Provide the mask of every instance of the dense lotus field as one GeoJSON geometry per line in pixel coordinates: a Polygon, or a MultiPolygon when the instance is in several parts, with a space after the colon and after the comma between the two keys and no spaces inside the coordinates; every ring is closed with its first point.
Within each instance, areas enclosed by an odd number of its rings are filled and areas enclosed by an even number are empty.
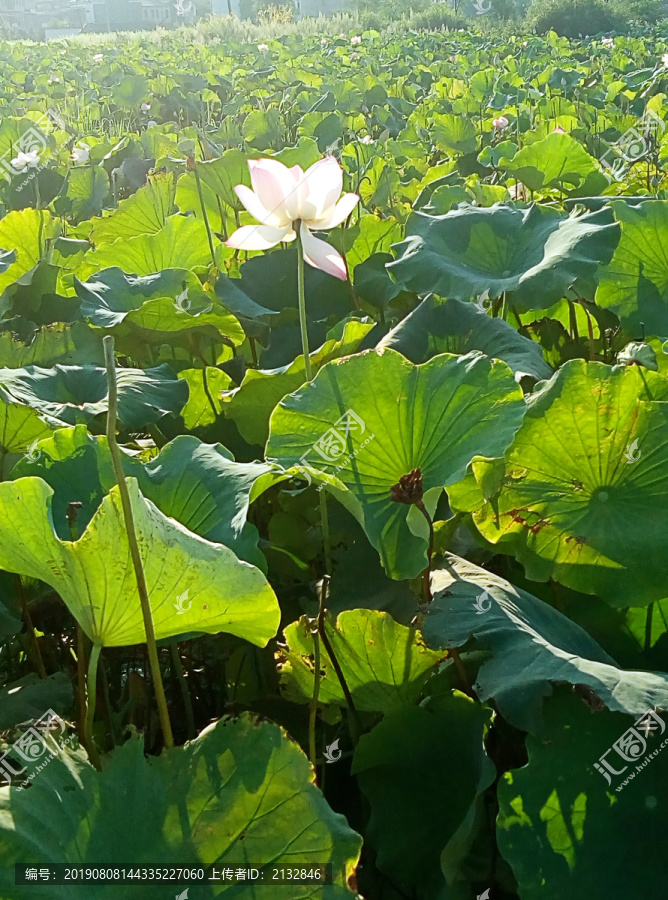
{"type": "Polygon", "coordinates": [[[0,898],[211,898],[415,900],[552,900],[655,896],[668,820],[668,738],[668,466],[668,43],[655,36],[568,42],[554,35],[500,40],[462,33],[288,37],[245,46],[180,32],[90,42],[0,45],[0,777],[0,898]],[[72,873],[115,870],[137,871],[121,884],[72,884],[72,873]],[[206,883],[168,876],[174,868],[212,873],[206,883]],[[71,880],[55,883],[54,864],[67,864],[71,880]]]}

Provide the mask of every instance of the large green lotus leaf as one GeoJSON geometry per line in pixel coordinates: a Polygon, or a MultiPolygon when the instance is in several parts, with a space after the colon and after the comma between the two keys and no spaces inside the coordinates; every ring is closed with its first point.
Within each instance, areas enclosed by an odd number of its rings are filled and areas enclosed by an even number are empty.
{"type": "Polygon", "coordinates": [[[441,216],[431,216],[419,211],[411,214],[406,227],[406,239],[393,247],[398,258],[387,266],[397,281],[419,294],[433,292],[442,297],[464,300],[487,291],[489,297],[495,298],[507,291],[509,303],[519,310],[546,309],[556,302],[576,280],[592,276],[599,265],[610,261],[619,237],[619,226],[608,207],[594,213],[568,216],[552,208],[532,204],[523,210],[502,202],[486,208],[462,207],[441,216]]]}
{"type": "Polygon", "coordinates": [[[444,486],[460,481],[474,455],[502,456],[522,421],[525,407],[522,395],[507,364],[475,354],[459,357],[444,354],[416,367],[395,350],[369,351],[324,366],[313,381],[282,401],[272,413],[267,458],[322,482],[356,516],[391,578],[415,578],[427,565],[428,536],[427,523],[417,509],[392,500],[391,489],[402,476],[419,467],[422,471],[425,502],[434,505],[444,486]]]}
{"type": "Polygon", "coordinates": [[[379,342],[378,349],[388,347],[398,351],[415,363],[421,363],[434,356],[444,352],[462,354],[477,350],[490,357],[504,360],[513,371],[517,380],[527,375],[540,380],[551,377],[552,370],[545,361],[539,344],[521,335],[501,318],[492,318],[475,304],[454,299],[443,301],[431,294],[379,342]]]}
{"type": "MultiPolygon", "coordinates": [[[[225,416],[234,420],[241,435],[250,444],[265,445],[269,432],[269,421],[272,413],[281,399],[298,388],[306,382],[304,358],[301,354],[289,365],[272,370],[248,369],[240,387],[223,396],[223,411],[225,416]]],[[[312,370],[315,374],[329,361],[354,353],[363,339],[376,324],[368,318],[363,320],[354,319],[340,323],[329,333],[327,342],[310,354],[312,370]]]]}
{"type": "Polygon", "coordinates": [[[427,646],[448,649],[462,646],[474,637],[476,649],[491,650],[491,657],[480,666],[474,688],[480,701],[494,700],[504,717],[519,728],[536,733],[541,731],[541,710],[543,699],[552,693],[552,684],[563,682],[586,687],[611,710],[638,715],[652,706],[668,707],[668,674],[639,671],[625,671],[578,625],[557,610],[502,578],[449,553],[443,566],[432,574],[433,599],[422,629],[427,646]]]}
{"type": "MultiPolygon", "coordinates": [[[[51,433],[52,429],[40,416],[36,410],[16,399],[0,386],[0,460],[8,453],[17,453],[26,451],[33,442],[51,433]]],[[[0,461],[0,475],[2,470],[0,461]]],[[[0,370],[2,372],[10,370],[0,370]]]]}
{"type": "Polygon", "coordinates": [[[639,204],[633,208],[622,202],[613,202],[612,206],[621,224],[621,237],[612,260],[599,272],[599,284],[596,294],[596,303],[600,306],[612,310],[630,333],[640,334],[643,327],[649,336],[668,334],[668,262],[663,249],[668,241],[668,201],[651,200],[639,204]]]}
{"type": "MultiPolygon", "coordinates": [[[[105,498],[78,541],[61,541],[54,532],[52,503],[54,490],[41,479],[30,477],[0,484],[0,568],[43,580],[57,591],[92,642],[105,646],[123,646],[146,642],[143,619],[117,485],[105,498]]],[[[239,560],[230,548],[200,538],[173,519],[166,517],[153,503],[142,496],[133,477],[127,479],[139,545],[148,588],[157,640],[192,631],[211,633],[228,632],[263,647],[277,631],[280,613],[275,594],[258,568],[239,560]],[[178,598],[186,612],[175,612],[178,598]]]]}
{"type": "Polygon", "coordinates": [[[522,900],[561,900],[566,896],[575,900],[621,896],[620,890],[631,899],[656,895],[656,861],[662,857],[668,820],[668,764],[661,746],[666,736],[653,721],[655,731],[627,733],[641,753],[636,763],[623,761],[613,746],[634,724],[634,719],[617,713],[591,711],[582,700],[563,691],[546,704],[547,731],[543,739],[527,737],[528,765],[504,774],[498,788],[500,810],[497,820],[497,835],[500,852],[513,868],[522,900]],[[607,760],[622,776],[611,776],[611,786],[594,767],[608,750],[607,760]],[[648,754],[653,755],[640,769],[648,754]]]}
{"type": "Polygon", "coordinates": [[[157,274],[140,277],[127,276],[118,266],[93,275],[93,280],[83,284],[75,278],[75,287],[81,300],[81,311],[93,324],[109,328],[123,323],[154,341],[166,341],[177,332],[197,330],[217,340],[222,334],[238,346],[245,340],[245,334],[237,318],[212,299],[202,290],[198,280],[193,273],[177,269],[167,269],[157,274]]]}
{"type": "Polygon", "coordinates": [[[229,389],[233,380],[221,369],[211,366],[206,367],[181,370],[178,377],[187,383],[189,392],[188,401],[181,412],[184,423],[186,429],[191,431],[215,423],[223,408],[222,396],[223,392],[229,389]]]}
{"type": "MultiPolygon", "coordinates": [[[[5,248],[15,254],[15,260],[7,267],[3,264],[0,274],[0,296],[10,284],[14,283],[38,263],[45,249],[45,240],[55,237],[55,225],[48,211],[29,208],[21,210],[11,211],[0,220],[0,247],[5,248]]],[[[3,263],[7,262],[8,258],[3,258],[3,263]]]]}
{"type": "Polygon", "coordinates": [[[105,362],[101,335],[83,322],[76,322],[71,325],[59,323],[41,327],[33,336],[29,343],[24,343],[9,331],[0,333],[0,368],[21,368],[31,365],[49,367],[57,363],[74,365],[88,363],[101,365],[105,362]]]}
{"type": "MultiPolygon", "coordinates": [[[[135,478],[143,496],[155,504],[164,515],[176,520],[192,532],[209,541],[226,545],[239,557],[263,569],[267,566],[263,555],[258,549],[258,532],[254,525],[247,522],[249,503],[262,491],[285,476],[275,472],[265,463],[238,463],[221,444],[205,444],[194,436],[181,435],[164,446],[156,456],[145,463],[124,452],[121,457],[124,473],[135,478]]],[[[35,476],[44,479],[55,491],[52,503],[54,530],[62,540],[71,537],[66,517],[69,502],[77,501],[82,504],[77,515],[77,533],[82,534],[104,497],[116,483],[106,437],[89,435],[84,425],[57,430],[53,436],[36,444],[31,457],[19,461],[12,470],[12,478],[35,476]]]]}
{"type": "MultiPolygon", "coordinates": [[[[343,611],[335,621],[329,615],[326,621],[326,631],[357,709],[361,711],[388,712],[399,707],[417,704],[424,683],[436,666],[447,657],[445,653],[428,649],[415,629],[398,624],[388,613],[364,609],[343,611]]],[[[286,645],[277,654],[283,687],[287,698],[294,702],[308,703],[313,695],[313,637],[308,618],[303,617],[285,628],[286,645]]],[[[319,702],[345,707],[346,699],[326,649],[321,645],[319,702]]]]}
{"type": "Polygon", "coordinates": [[[132,310],[138,310],[146,300],[163,297],[172,297],[173,301],[187,289],[193,288],[199,283],[196,276],[184,269],[166,269],[156,273],[139,277],[127,274],[116,265],[95,274],[90,281],[84,283],[74,277],[74,286],[81,303],[81,313],[95,325],[107,328],[120,324],[132,310]]]}
{"type": "Polygon", "coordinates": [[[567,190],[580,187],[594,173],[600,173],[598,188],[607,187],[608,181],[599,171],[596,161],[586,151],[579,142],[569,135],[556,132],[519,150],[511,160],[503,158],[497,163],[498,167],[524,184],[532,191],[537,191],[547,188],[561,188],[567,190]]]}
{"type": "Polygon", "coordinates": [[[234,191],[234,187],[241,184],[251,187],[248,159],[256,154],[246,154],[236,148],[232,148],[224,152],[218,159],[198,163],[198,170],[202,181],[210,187],[228,206],[240,212],[245,208],[234,191]]]}
{"type": "Polygon", "coordinates": [[[57,672],[45,678],[40,678],[33,672],[0,690],[0,731],[7,730],[30,719],[37,719],[49,708],[64,716],[71,711],[73,699],[73,690],[71,678],[63,672],[57,672]]]}
{"type": "Polygon", "coordinates": [[[350,272],[375,253],[387,253],[393,244],[402,238],[402,226],[393,217],[381,218],[371,214],[365,214],[352,226],[344,231],[344,239],[353,239],[347,251],[346,257],[350,272]]]}
{"type": "MultiPolygon", "coordinates": [[[[143,234],[105,244],[96,250],[90,251],[85,255],[81,271],[83,277],[106,268],[117,266],[126,272],[141,276],[153,274],[169,268],[180,269],[206,268],[212,263],[205,225],[198,218],[176,215],[168,218],[160,231],[154,234],[143,234]]],[[[2,244],[2,233],[0,228],[0,247],[2,244]]]]}
{"type": "MultiPolygon", "coordinates": [[[[64,366],[58,364],[47,370],[33,365],[20,369],[0,369],[0,387],[9,399],[33,409],[54,425],[87,423],[108,410],[108,388],[106,370],[100,367],[88,366],[64,366]]],[[[118,417],[128,429],[139,431],[170,413],[178,414],[187,400],[187,384],[175,378],[167,363],[152,369],[119,368],[116,373],[118,389],[118,417]]]]}
{"type": "MultiPolygon", "coordinates": [[[[143,739],[134,736],[105,757],[103,773],[97,772],[84,758],[83,753],[62,748],[26,790],[0,787],[0,891],[6,900],[22,900],[27,889],[14,886],[14,862],[47,866],[53,863],[118,867],[119,859],[134,866],[152,865],[220,868],[332,865],[334,884],[317,886],[296,884],[274,885],[266,896],[272,900],[354,900],[355,895],[347,886],[359,859],[362,838],[349,827],[343,815],[333,812],[314,782],[313,770],[297,744],[277,724],[256,720],[244,712],[238,720],[222,719],[206,728],[195,740],[154,757],[145,757],[143,739]]],[[[240,882],[234,888],[213,882],[209,888],[190,887],[190,896],[228,896],[248,900],[258,896],[257,884],[240,882]]],[[[123,900],[144,900],[148,897],[173,897],[182,890],[135,885],[122,887],[123,900]]],[[[30,895],[51,900],[72,900],[72,887],[37,884],[30,887],[30,895]]],[[[87,886],[86,898],[119,896],[119,887],[87,886]]]]}
{"type": "Polygon", "coordinates": [[[108,172],[102,166],[88,166],[86,167],[73,167],[68,174],[65,193],[59,197],[55,204],[55,209],[62,214],[66,205],[68,215],[77,222],[88,219],[95,215],[99,215],[110,192],[110,182],[108,172]]]}
{"type": "Polygon", "coordinates": [[[118,207],[110,216],[92,220],[90,238],[96,246],[144,234],[157,234],[164,226],[169,216],[174,212],[175,181],[172,173],[153,175],[150,180],[130,197],[121,201],[118,207]]]}
{"type": "Polygon", "coordinates": [[[598,594],[614,607],[642,606],[667,596],[668,558],[664,552],[668,535],[668,403],[668,379],[644,369],[570,360],[532,398],[523,424],[506,456],[506,474],[499,494],[474,514],[474,521],[485,538],[523,562],[528,578],[539,581],[555,580],[584,593],[598,594]]]}
{"type": "Polygon", "coordinates": [[[491,712],[459,692],[431,696],[426,705],[391,711],[367,734],[362,735],[355,751],[352,768],[371,807],[367,839],[376,852],[378,868],[403,889],[404,895],[428,900],[452,895],[444,892],[446,880],[443,872],[452,870],[457,847],[470,842],[473,814],[480,795],[494,780],[495,768],[485,753],[483,737],[491,712]]]}
{"type": "Polygon", "coordinates": [[[461,154],[466,154],[474,152],[477,146],[476,129],[472,121],[465,116],[453,114],[441,114],[435,113],[433,117],[433,125],[431,131],[431,136],[434,144],[438,149],[461,154]]]}

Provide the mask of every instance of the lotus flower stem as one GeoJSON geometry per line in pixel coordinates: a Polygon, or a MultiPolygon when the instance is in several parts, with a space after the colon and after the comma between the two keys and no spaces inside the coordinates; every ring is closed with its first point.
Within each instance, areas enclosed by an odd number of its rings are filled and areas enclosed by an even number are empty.
{"type": "Polygon", "coordinates": [[[318,618],[318,632],[338,679],[351,714],[351,723],[354,727],[350,729],[354,744],[357,743],[358,737],[362,730],[361,722],[351,693],[349,689],[342,670],[326,632],[326,600],[329,581],[329,576],[324,577],[321,591],[320,604],[318,618]]]}
{"type": "MultiPolygon", "coordinates": [[[[316,763],[317,759],[316,748],[316,721],[319,695],[320,679],[320,643],[317,624],[313,633],[314,655],[314,684],[312,696],[310,703],[309,716],[309,752],[310,760],[317,778],[317,772],[316,763]]],[[[321,593],[320,606],[322,606],[322,593],[325,587],[321,587],[321,593]]]]}
{"type": "Polygon", "coordinates": [[[430,580],[434,542],[434,535],[433,522],[426,508],[422,499],[414,503],[424,516],[428,524],[429,530],[428,564],[423,573],[423,588],[426,602],[430,602],[433,598],[430,580]]]}
{"type": "Polygon", "coordinates": [[[116,439],[117,389],[113,337],[109,335],[103,339],[104,351],[109,391],[107,422],[107,438],[122,504],[125,524],[142,610],[150,665],[164,740],[167,748],[173,747],[174,743],[158,656],[155,634],[146,580],[137,537],[130,497],[122,467],[120,452],[116,439]]]}
{"type": "Polygon", "coordinates": [[[196,738],[196,731],[194,715],[191,698],[185,677],[177,643],[171,643],[170,649],[174,672],[179,683],[185,710],[188,735],[189,740],[196,738]]]}
{"type": "Polygon", "coordinates": [[[87,680],[87,692],[86,715],[84,729],[86,747],[90,760],[95,767],[100,771],[100,762],[98,750],[93,737],[92,729],[95,712],[97,683],[97,672],[99,659],[102,647],[101,644],[94,643],[91,652],[89,660],[87,680]]]}
{"type": "Polygon", "coordinates": [[[191,165],[194,172],[201,209],[203,219],[207,233],[208,240],[213,266],[215,269],[217,266],[211,228],[206,209],[198,166],[196,161],[193,157],[191,165]]]}
{"type": "Polygon", "coordinates": [[[307,382],[312,380],[312,372],[309,352],[305,296],[305,279],[303,247],[299,224],[297,224],[295,230],[297,237],[298,273],[298,296],[300,325],[302,346],[305,365],[305,371],[307,382]]]}
{"type": "Polygon", "coordinates": [[[29,609],[20,575],[16,573],[15,577],[22,615],[25,622],[30,644],[34,655],[34,663],[36,666],[39,677],[43,679],[47,678],[46,670],[29,609]]]}

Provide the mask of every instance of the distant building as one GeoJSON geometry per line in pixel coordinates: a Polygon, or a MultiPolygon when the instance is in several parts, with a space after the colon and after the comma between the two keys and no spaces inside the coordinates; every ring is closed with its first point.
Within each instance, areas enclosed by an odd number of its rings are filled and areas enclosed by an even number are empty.
{"type": "Polygon", "coordinates": [[[66,35],[87,32],[152,29],[159,27],[171,27],[196,21],[195,0],[0,0],[0,21],[18,35],[40,40],[46,36],[66,35]]]}

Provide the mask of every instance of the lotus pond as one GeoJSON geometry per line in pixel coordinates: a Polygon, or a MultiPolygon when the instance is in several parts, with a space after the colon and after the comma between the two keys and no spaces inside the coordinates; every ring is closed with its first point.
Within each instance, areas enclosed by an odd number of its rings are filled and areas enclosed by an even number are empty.
{"type": "Polygon", "coordinates": [[[181,32],[0,46],[0,895],[1,899],[228,897],[274,900],[553,900],[652,896],[668,827],[668,737],[668,265],[668,41],[659,34],[570,42],[555,35],[498,39],[464,32],[290,36],[245,44],[181,32]],[[76,873],[56,880],[56,864],[76,873]],[[170,876],[174,868],[208,876],[170,876]]]}

